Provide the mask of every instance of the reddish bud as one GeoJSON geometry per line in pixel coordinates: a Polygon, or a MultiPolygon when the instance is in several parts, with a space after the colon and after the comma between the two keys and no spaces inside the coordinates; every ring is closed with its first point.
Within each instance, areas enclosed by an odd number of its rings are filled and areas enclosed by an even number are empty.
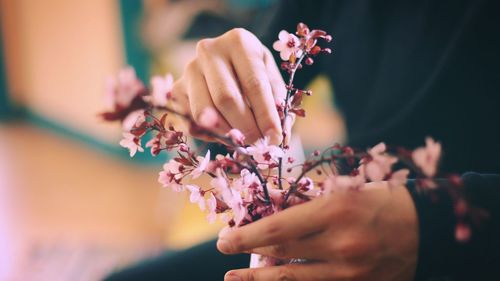
{"type": "Polygon", "coordinates": [[[322,53],[331,54],[331,52],[332,52],[330,48],[325,48],[321,50],[322,53]]]}
{"type": "Polygon", "coordinates": [[[305,61],[305,64],[307,65],[311,65],[315,62],[314,61],[311,57],[307,57],[305,61]]]}
{"type": "Polygon", "coordinates": [[[312,55],[316,55],[320,53],[322,49],[318,46],[315,46],[308,52],[312,55]]]}
{"type": "Polygon", "coordinates": [[[461,199],[456,203],[454,207],[455,213],[456,215],[461,216],[465,215],[467,211],[467,202],[466,204],[465,200],[461,199]]]}
{"type": "Polygon", "coordinates": [[[310,31],[307,25],[303,23],[299,23],[297,26],[297,30],[296,34],[300,36],[306,36],[310,31]]]}
{"type": "Polygon", "coordinates": [[[458,223],[455,229],[455,238],[460,242],[466,242],[470,239],[471,233],[470,227],[467,225],[463,223],[458,223]]]}

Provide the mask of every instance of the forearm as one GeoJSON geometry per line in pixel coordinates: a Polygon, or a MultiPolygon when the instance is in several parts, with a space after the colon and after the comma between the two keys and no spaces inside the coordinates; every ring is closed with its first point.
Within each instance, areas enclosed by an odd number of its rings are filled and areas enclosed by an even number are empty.
{"type": "Polygon", "coordinates": [[[456,218],[451,199],[445,190],[436,191],[433,195],[420,193],[415,190],[412,180],[409,183],[409,188],[412,194],[418,212],[420,233],[419,260],[417,270],[416,281],[422,281],[438,277],[450,277],[454,280],[490,280],[494,276],[498,277],[500,269],[500,221],[500,175],[482,175],[474,173],[468,173],[463,176],[465,188],[465,195],[470,205],[489,215],[483,220],[470,222],[472,233],[469,242],[458,242],[455,238],[455,230],[456,218]]]}

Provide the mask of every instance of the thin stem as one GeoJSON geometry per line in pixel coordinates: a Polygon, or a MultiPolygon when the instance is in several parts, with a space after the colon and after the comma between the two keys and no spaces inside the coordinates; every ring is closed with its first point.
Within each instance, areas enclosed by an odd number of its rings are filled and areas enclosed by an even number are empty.
{"type": "MultiPolygon", "coordinates": [[[[285,102],[283,114],[283,118],[281,124],[282,130],[285,130],[285,124],[288,114],[288,107],[289,101],[292,91],[293,82],[295,74],[298,69],[299,66],[306,55],[305,51],[301,56],[296,62],[295,66],[291,72],[290,71],[290,75],[287,87],[287,93],[285,98],[285,102]]],[[[280,190],[282,190],[283,189],[282,180],[281,181],[283,170],[282,172],[283,164],[283,160],[281,156],[278,161],[278,185],[280,190]]],[[[285,140],[283,139],[280,145],[280,148],[283,149],[284,147],[285,140]]]]}

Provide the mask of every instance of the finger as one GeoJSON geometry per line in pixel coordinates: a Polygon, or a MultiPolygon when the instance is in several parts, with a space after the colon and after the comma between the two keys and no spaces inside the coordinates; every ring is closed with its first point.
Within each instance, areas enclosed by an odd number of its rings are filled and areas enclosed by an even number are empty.
{"type": "Polygon", "coordinates": [[[296,258],[320,261],[324,261],[329,260],[332,255],[330,245],[332,237],[325,237],[324,232],[313,234],[301,239],[296,239],[276,244],[269,246],[252,249],[250,252],[266,256],[274,257],[280,259],[289,259],[296,258]]]}
{"type": "Polygon", "coordinates": [[[335,264],[319,263],[312,263],[310,264],[291,264],[279,266],[256,268],[240,269],[227,272],[224,278],[225,281],[231,281],[235,280],[246,281],[278,281],[282,280],[293,281],[303,281],[342,280],[340,279],[333,279],[335,272],[335,264]]]}
{"type": "Polygon", "coordinates": [[[186,77],[182,77],[174,83],[172,90],[172,101],[173,107],[176,111],[187,114],[188,112],[190,115],[190,110],[189,101],[187,93],[186,77]]]}
{"type": "Polygon", "coordinates": [[[230,63],[225,60],[215,56],[209,51],[206,43],[202,44],[198,44],[197,52],[200,57],[202,71],[212,99],[215,106],[232,128],[236,128],[243,132],[248,143],[252,143],[262,136],[251,110],[245,101],[238,86],[237,82],[230,63]]]}
{"type": "Polygon", "coordinates": [[[237,76],[241,86],[243,94],[249,101],[255,117],[258,126],[263,135],[269,137],[272,144],[281,144],[282,136],[281,122],[278,114],[271,84],[267,72],[267,68],[264,62],[264,57],[263,52],[259,53],[250,53],[242,56],[238,48],[233,48],[231,54],[232,61],[237,76]]]}
{"type": "MultiPolygon", "coordinates": [[[[212,100],[204,77],[198,67],[196,63],[192,63],[187,67],[186,71],[188,75],[189,79],[188,90],[189,102],[191,114],[194,120],[198,124],[203,124],[205,121],[200,119],[204,118],[204,111],[208,108],[216,108],[212,100]]],[[[231,128],[222,115],[217,111],[215,111],[217,121],[214,128],[210,128],[216,133],[220,134],[224,134],[230,130],[231,128]]]]}
{"type": "Polygon", "coordinates": [[[264,62],[266,67],[267,73],[272,90],[275,101],[278,104],[283,102],[285,98],[287,91],[285,86],[285,82],[283,81],[283,77],[274,59],[270,50],[264,47],[264,62]]]}
{"type": "Polygon", "coordinates": [[[329,212],[326,205],[329,202],[323,197],[287,209],[275,214],[239,228],[221,231],[217,245],[218,249],[222,252],[228,254],[243,252],[256,248],[282,243],[287,240],[296,239],[314,233],[322,231],[327,223],[332,224],[328,219],[329,212]]]}

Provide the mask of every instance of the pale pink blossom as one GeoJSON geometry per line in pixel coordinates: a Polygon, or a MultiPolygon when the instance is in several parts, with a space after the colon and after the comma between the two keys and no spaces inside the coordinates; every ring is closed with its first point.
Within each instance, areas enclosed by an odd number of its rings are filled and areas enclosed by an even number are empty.
{"type": "Polygon", "coordinates": [[[198,186],[194,185],[188,185],[184,186],[190,191],[190,202],[193,203],[197,203],[199,207],[202,211],[205,211],[206,207],[206,205],[204,197],[201,190],[198,186]]]}
{"type": "Polygon", "coordinates": [[[235,222],[236,225],[238,226],[245,217],[247,215],[247,211],[245,207],[243,205],[243,200],[242,200],[240,192],[237,191],[233,189],[227,188],[225,188],[222,193],[222,199],[228,206],[232,211],[233,213],[233,218],[235,222]]]}
{"type": "Polygon", "coordinates": [[[137,78],[135,71],[132,67],[128,67],[119,71],[117,79],[113,77],[108,77],[106,85],[106,93],[105,98],[106,106],[111,109],[115,109],[116,107],[125,108],[129,107],[133,99],[137,96],[144,90],[144,86],[142,82],[137,78]]]}
{"type": "Polygon", "coordinates": [[[284,153],[282,149],[275,145],[269,145],[269,139],[266,135],[266,137],[260,139],[253,145],[245,149],[254,159],[258,164],[258,169],[267,169],[270,164],[276,164],[279,158],[284,156],[284,153]]]}
{"type": "Polygon", "coordinates": [[[216,127],[218,123],[218,114],[216,110],[212,107],[207,107],[203,109],[201,113],[198,121],[201,126],[208,129],[212,129],[216,127]]]}
{"type": "Polygon", "coordinates": [[[257,187],[260,186],[260,182],[256,174],[251,172],[246,169],[242,169],[240,173],[240,178],[238,178],[232,183],[232,187],[236,190],[239,191],[243,191],[251,186],[257,187]]]}
{"type": "Polygon", "coordinates": [[[122,125],[123,131],[128,132],[130,132],[134,127],[138,127],[146,121],[146,116],[145,118],[144,110],[140,109],[132,112],[128,114],[126,118],[123,120],[122,125]]]}
{"type": "Polygon", "coordinates": [[[145,145],[146,148],[150,148],[150,153],[151,151],[152,156],[156,156],[160,153],[161,149],[161,134],[158,134],[158,135],[148,141],[145,145]]]}
{"type": "Polygon", "coordinates": [[[159,174],[158,182],[162,184],[164,188],[165,187],[171,187],[175,191],[179,192],[183,190],[183,186],[179,183],[183,176],[182,173],[183,166],[178,162],[173,159],[163,165],[163,170],[159,174]]]}
{"type": "Polygon", "coordinates": [[[208,210],[207,220],[211,223],[215,222],[217,215],[216,211],[217,209],[217,201],[214,195],[210,192],[206,201],[207,210],[208,210]]]}
{"type": "Polygon", "coordinates": [[[129,149],[130,157],[133,157],[136,153],[138,151],[143,152],[144,150],[141,146],[141,140],[132,134],[126,132],[122,133],[124,138],[118,143],[123,147],[129,149]]]}
{"type": "Polygon", "coordinates": [[[237,129],[233,128],[225,135],[230,138],[235,144],[240,145],[244,145],[245,137],[241,131],[237,129]]]}
{"type": "Polygon", "coordinates": [[[393,163],[394,164],[397,162],[397,158],[386,154],[386,146],[384,143],[380,143],[369,150],[368,149],[368,153],[371,158],[361,165],[359,169],[361,173],[365,175],[368,180],[375,181],[382,181],[391,171],[393,163]]]}
{"type": "Polygon", "coordinates": [[[432,138],[428,137],[426,139],[426,146],[415,149],[412,154],[412,158],[416,166],[418,166],[427,177],[432,177],[436,174],[437,170],[438,163],[441,155],[441,145],[439,142],[435,142],[432,138]]]}
{"type": "Polygon", "coordinates": [[[222,174],[221,170],[219,169],[217,169],[216,174],[217,176],[210,181],[210,185],[215,189],[216,193],[220,194],[225,190],[229,188],[229,186],[227,180],[222,174]]]}
{"type": "Polygon", "coordinates": [[[408,176],[410,172],[408,169],[401,169],[393,173],[388,181],[389,186],[392,188],[399,187],[405,185],[408,179],[408,176]]]}
{"type": "Polygon", "coordinates": [[[163,77],[159,76],[155,76],[151,78],[152,93],[151,94],[151,102],[154,106],[158,106],[162,107],[167,105],[167,99],[171,96],[171,92],[173,87],[174,80],[172,74],[168,74],[163,77]]]}
{"type": "Polygon", "coordinates": [[[304,177],[299,180],[298,185],[299,190],[306,192],[312,190],[314,187],[314,183],[312,179],[308,177],[304,177]]]}
{"type": "Polygon", "coordinates": [[[275,41],[273,45],[274,50],[279,51],[281,59],[285,61],[289,60],[292,53],[295,57],[299,57],[302,55],[302,51],[300,48],[301,43],[299,39],[295,35],[288,32],[282,29],[278,36],[279,40],[275,41]]]}
{"type": "Polygon", "coordinates": [[[208,165],[210,161],[210,150],[208,150],[205,156],[206,157],[198,156],[197,158],[198,164],[197,166],[191,173],[192,178],[195,179],[201,176],[207,169],[208,165]]]}

